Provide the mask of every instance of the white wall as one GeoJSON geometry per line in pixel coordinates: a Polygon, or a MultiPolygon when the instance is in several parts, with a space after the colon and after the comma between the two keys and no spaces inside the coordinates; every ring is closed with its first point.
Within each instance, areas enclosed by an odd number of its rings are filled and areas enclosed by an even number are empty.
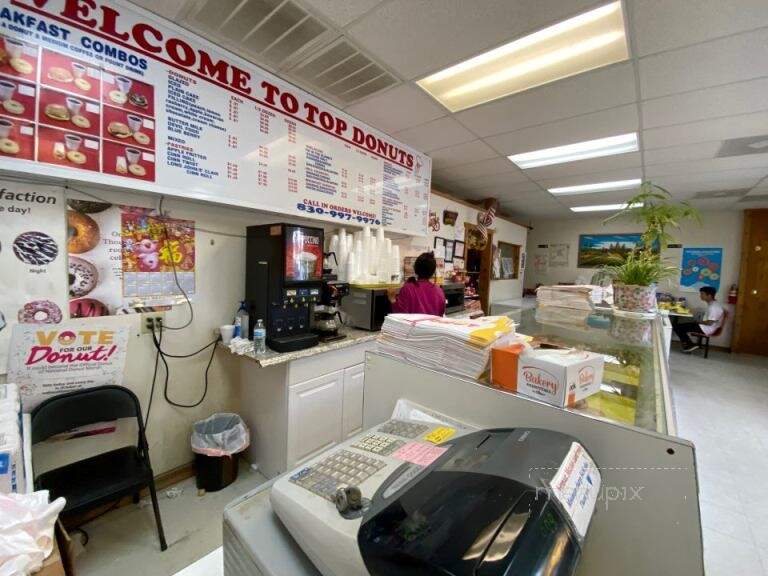
{"type": "MultiPolygon", "coordinates": [[[[603,226],[603,215],[590,218],[575,217],[567,220],[541,220],[533,222],[529,237],[529,260],[524,280],[525,288],[532,288],[537,284],[555,284],[559,282],[574,282],[581,278],[588,282],[596,269],[577,267],[579,234],[643,232],[643,225],[625,221],[613,221],[603,226]],[[544,274],[537,274],[533,267],[533,258],[538,245],[567,242],[570,246],[568,267],[550,269],[544,274]]],[[[720,291],[717,297],[724,304],[730,285],[738,283],[743,212],[737,211],[702,212],[702,224],[686,223],[678,230],[671,230],[676,242],[686,246],[723,247],[723,266],[720,291]]],[[[696,292],[680,292],[678,276],[662,283],[659,289],[687,297],[694,306],[703,306],[696,292]]],[[[712,340],[713,345],[729,346],[733,324],[733,306],[726,305],[729,311],[730,319],[721,336],[712,340]]],[[[667,249],[663,255],[673,265],[680,266],[681,249],[667,249]]]]}
{"type": "MultiPolygon", "coordinates": [[[[250,225],[275,222],[303,222],[276,214],[269,214],[174,199],[167,196],[163,207],[174,217],[194,220],[196,225],[196,290],[193,298],[194,322],[189,328],[178,332],[165,331],[163,349],[172,354],[185,354],[196,350],[213,340],[215,328],[231,321],[245,290],[245,228],[250,225]]],[[[190,438],[192,423],[216,412],[238,412],[239,401],[236,391],[237,363],[243,361],[219,349],[209,373],[209,385],[207,397],[199,407],[191,409],[172,407],[163,398],[163,372],[161,366],[148,427],[148,438],[154,471],[158,475],[192,461],[190,438]]],[[[140,335],[140,314],[120,317],[131,325],[132,333],[129,345],[123,384],[137,394],[146,413],[154,365],[155,351],[150,335],[140,335]]],[[[200,397],[204,387],[204,371],[211,349],[193,358],[170,360],[171,372],[169,395],[174,401],[185,404],[195,403],[200,397]]],[[[57,444],[54,453],[42,448],[38,473],[49,467],[49,456],[59,465],[114,446],[110,445],[123,437],[118,438],[97,437],[57,444]]],[[[159,196],[82,187],[82,189],[110,202],[156,208],[159,196]]],[[[165,323],[170,326],[179,326],[186,322],[189,312],[186,305],[179,305],[166,313],[165,323]]],[[[68,196],[86,198],[75,191],[68,196]]],[[[129,435],[130,441],[135,442],[135,436],[129,435]]],[[[311,225],[323,225],[313,221],[311,225]]]]}
{"type": "MultiPolygon", "coordinates": [[[[464,222],[476,224],[479,210],[465,204],[437,194],[431,194],[430,211],[436,212],[440,222],[440,228],[436,233],[429,229],[427,237],[415,237],[398,241],[403,256],[415,256],[425,251],[433,250],[435,237],[464,240],[464,222]],[[443,210],[450,210],[458,213],[455,226],[449,226],[443,223],[443,210]]],[[[497,217],[494,228],[494,241],[503,241],[521,246],[521,253],[526,252],[527,228],[497,217]]],[[[490,295],[490,302],[497,302],[520,298],[522,294],[522,278],[511,280],[491,280],[490,295]]]]}

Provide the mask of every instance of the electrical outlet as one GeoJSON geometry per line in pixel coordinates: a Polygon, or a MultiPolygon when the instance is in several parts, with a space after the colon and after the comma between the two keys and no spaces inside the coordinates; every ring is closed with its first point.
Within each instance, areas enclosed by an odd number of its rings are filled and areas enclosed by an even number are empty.
{"type": "Polygon", "coordinates": [[[164,312],[152,312],[150,313],[143,313],[141,320],[141,334],[150,334],[154,331],[159,331],[164,321],[164,312]]]}

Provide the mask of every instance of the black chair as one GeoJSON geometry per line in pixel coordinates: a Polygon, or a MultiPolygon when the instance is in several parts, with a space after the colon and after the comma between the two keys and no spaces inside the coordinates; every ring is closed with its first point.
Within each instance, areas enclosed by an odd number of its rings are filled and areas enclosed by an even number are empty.
{"type": "Polygon", "coordinates": [[[124,387],[109,385],[64,394],[48,399],[35,408],[31,415],[33,445],[55,435],[81,426],[124,418],[136,417],[138,425],[138,446],[129,446],[95,456],[43,473],[35,479],[36,489],[50,490],[51,498],[63,497],[67,500],[62,516],[75,516],[130,495],[137,503],[141,489],[148,488],[151,496],[160,544],[163,551],[167,549],[157,498],[153,471],[150,463],[148,446],[139,402],[134,393],[124,387]]]}

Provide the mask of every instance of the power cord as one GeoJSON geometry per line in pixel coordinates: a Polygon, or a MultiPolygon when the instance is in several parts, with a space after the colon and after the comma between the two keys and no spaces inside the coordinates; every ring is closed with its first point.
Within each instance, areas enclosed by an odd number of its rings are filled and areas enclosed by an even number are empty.
{"type": "Polygon", "coordinates": [[[196,407],[202,404],[206,397],[209,385],[208,377],[210,368],[214,359],[216,347],[215,346],[220,339],[219,337],[200,349],[190,354],[179,355],[169,354],[164,352],[161,347],[162,335],[162,324],[160,330],[160,341],[153,329],[152,334],[153,342],[165,369],[164,392],[164,397],[167,402],[173,406],[187,409],[196,407]],[[169,395],[169,376],[170,372],[167,358],[190,358],[204,351],[211,346],[212,351],[204,373],[204,390],[202,395],[198,401],[192,404],[183,404],[172,400],[169,395]]]}
{"type": "MultiPolygon", "coordinates": [[[[156,350],[156,354],[154,364],[153,376],[147,410],[146,416],[144,421],[145,433],[149,426],[150,416],[155,390],[161,352],[159,346],[156,350]]],[[[160,336],[159,344],[161,347],[162,341],[162,330],[160,336]]]]}

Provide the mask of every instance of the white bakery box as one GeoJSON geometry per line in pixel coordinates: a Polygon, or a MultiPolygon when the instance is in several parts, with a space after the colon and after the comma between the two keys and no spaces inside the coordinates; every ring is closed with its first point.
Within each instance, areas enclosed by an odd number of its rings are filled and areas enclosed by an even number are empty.
{"type": "Polygon", "coordinates": [[[517,392],[524,395],[561,407],[572,406],[579,401],[599,392],[603,377],[604,359],[602,355],[586,351],[567,349],[529,349],[521,354],[518,365],[517,392]]]}

